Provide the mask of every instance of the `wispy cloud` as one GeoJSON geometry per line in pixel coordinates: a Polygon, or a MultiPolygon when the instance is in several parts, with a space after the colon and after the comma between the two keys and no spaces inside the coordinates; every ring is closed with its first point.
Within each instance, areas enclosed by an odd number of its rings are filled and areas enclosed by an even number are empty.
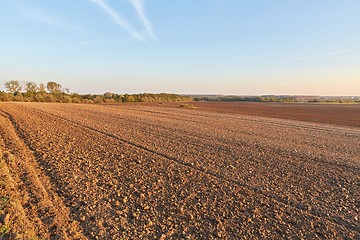
{"type": "Polygon", "coordinates": [[[150,37],[155,41],[159,41],[158,40],[157,36],[156,36],[151,23],[146,16],[143,0],[130,0],[128,1],[132,4],[136,11],[139,18],[143,24],[150,37]]]}
{"type": "Polygon", "coordinates": [[[80,23],[79,23],[74,20],[64,16],[60,15],[53,11],[42,6],[32,5],[27,4],[27,5],[21,3],[15,0],[15,6],[19,15],[26,20],[31,22],[35,22],[47,25],[52,27],[56,27],[72,31],[84,31],[80,23]]]}
{"type": "Polygon", "coordinates": [[[144,37],[132,27],[132,26],[121,14],[116,11],[104,0],[88,0],[94,3],[106,12],[114,21],[117,25],[123,28],[128,31],[131,36],[135,39],[140,41],[144,41],[144,37]]]}
{"type": "Polygon", "coordinates": [[[336,51],[323,53],[312,55],[306,56],[302,56],[291,58],[285,59],[280,62],[294,61],[303,60],[307,60],[311,59],[324,57],[329,56],[343,54],[349,52],[348,50],[338,50],[340,51],[336,51]]]}

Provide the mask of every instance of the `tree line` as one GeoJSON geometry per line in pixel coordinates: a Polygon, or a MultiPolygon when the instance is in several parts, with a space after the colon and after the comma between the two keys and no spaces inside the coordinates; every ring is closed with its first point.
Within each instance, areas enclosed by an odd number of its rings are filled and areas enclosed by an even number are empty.
{"type": "Polygon", "coordinates": [[[148,93],[136,94],[119,94],[108,92],[104,94],[86,94],[70,93],[70,88],[65,88],[59,83],[52,81],[45,83],[38,84],[34,82],[25,82],[23,84],[16,80],[6,81],[4,84],[6,91],[0,91],[0,101],[34,102],[50,102],[73,103],[109,103],[132,102],[186,102],[193,101],[193,98],[174,94],[163,93],[157,94],[148,93]]]}

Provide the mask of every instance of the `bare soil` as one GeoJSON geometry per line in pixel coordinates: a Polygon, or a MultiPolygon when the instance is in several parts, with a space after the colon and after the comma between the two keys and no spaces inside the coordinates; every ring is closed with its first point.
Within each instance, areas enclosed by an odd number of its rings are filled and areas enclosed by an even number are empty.
{"type": "Polygon", "coordinates": [[[154,104],[90,105],[31,103],[0,103],[0,149],[3,153],[0,192],[7,200],[18,204],[4,204],[0,216],[0,227],[7,229],[1,238],[28,237],[25,232],[43,239],[249,239],[360,239],[360,128],[348,110],[334,112],[331,122],[324,121],[327,111],[291,110],[292,105],[274,109],[272,117],[267,116],[269,108],[277,108],[271,105],[266,105],[267,110],[249,106],[246,111],[234,105],[235,110],[221,110],[220,105],[204,107],[204,103],[193,103],[197,108],[179,107],[179,104],[154,104]],[[313,118],[316,114],[322,117],[317,124],[313,118]],[[288,110],[294,112],[286,118],[288,110]],[[307,118],[302,120],[301,111],[307,118]],[[347,114],[341,122],[343,112],[347,114]]]}
{"type": "Polygon", "coordinates": [[[308,103],[287,103],[243,102],[192,102],[187,104],[169,103],[163,104],[163,106],[171,107],[188,106],[188,108],[196,108],[199,110],[246,115],[270,117],[273,118],[288,119],[312,122],[349,126],[360,127],[360,104],[354,104],[308,103]]]}

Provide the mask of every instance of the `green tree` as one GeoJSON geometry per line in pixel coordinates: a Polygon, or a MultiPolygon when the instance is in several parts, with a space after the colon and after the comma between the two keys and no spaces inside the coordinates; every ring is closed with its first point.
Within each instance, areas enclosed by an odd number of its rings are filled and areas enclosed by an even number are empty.
{"type": "Polygon", "coordinates": [[[40,93],[45,93],[46,92],[46,88],[45,84],[41,83],[40,85],[39,83],[38,89],[40,93]]]}
{"type": "Polygon", "coordinates": [[[103,97],[101,96],[96,96],[93,100],[94,103],[103,103],[103,97]]]}
{"type": "Polygon", "coordinates": [[[14,97],[14,95],[12,94],[0,91],[0,102],[3,101],[12,101],[14,97]]]}
{"type": "Polygon", "coordinates": [[[104,95],[105,99],[110,99],[114,97],[114,94],[110,92],[106,92],[104,95]]]}
{"type": "Polygon", "coordinates": [[[59,83],[53,82],[48,82],[46,87],[49,93],[53,94],[57,94],[61,93],[61,89],[62,87],[59,83]]]}
{"type": "Polygon", "coordinates": [[[37,90],[37,84],[34,82],[26,82],[25,87],[25,89],[28,94],[31,93],[35,93],[37,90]]]}
{"type": "Polygon", "coordinates": [[[22,91],[22,87],[19,81],[15,80],[12,80],[4,83],[5,87],[6,88],[8,92],[13,93],[15,95],[22,91]]]}
{"type": "Polygon", "coordinates": [[[134,102],[135,100],[133,96],[128,94],[126,94],[122,97],[122,101],[125,102],[134,102]]]}

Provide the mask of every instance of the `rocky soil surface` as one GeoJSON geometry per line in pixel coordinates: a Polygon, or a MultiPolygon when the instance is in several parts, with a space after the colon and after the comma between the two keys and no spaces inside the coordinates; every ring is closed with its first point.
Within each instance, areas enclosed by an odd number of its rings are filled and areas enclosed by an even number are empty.
{"type": "Polygon", "coordinates": [[[43,239],[283,239],[360,239],[360,128],[239,114],[157,105],[126,104],[120,105],[87,105],[31,103],[0,103],[0,147],[7,157],[1,162],[8,173],[2,179],[12,179],[12,185],[0,184],[0,193],[19,205],[16,209],[9,207],[0,213],[0,227],[11,223],[3,237],[11,238],[21,234],[13,212],[19,208],[32,233],[43,239]]]}

